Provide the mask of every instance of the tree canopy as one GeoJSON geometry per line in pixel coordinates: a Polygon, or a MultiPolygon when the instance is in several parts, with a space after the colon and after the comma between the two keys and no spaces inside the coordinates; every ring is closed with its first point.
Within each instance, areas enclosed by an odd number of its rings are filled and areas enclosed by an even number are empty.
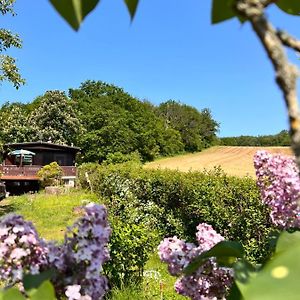
{"type": "Polygon", "coordinates": [[[220,143],[221,145],[230,146],[262,146],[260,147],[269,146],[290,146],[291,142],[289,134],[287,130],[283,130],[279,133],[274,135],[248,136],[226,137],[220,138],[220,143]]]}
{"type": "MultiPolygon", "coordinates": [[[[211,21],[213,24],[220,23],[229,19],[236,18],[242,23],[249,22],[254,32],[261,43],[269,59],[273,66],[276,76],[276,82],[283,94],[284,101],[287,108],[290,128],[291,144],[296,157],[298,166],[300,169],[300,113],[297,94],[297,87],[296,85],[299,72],[297,67],[289,62],[288,58],[285,51],[286,47],[296,51],[300,53],[300,41],[282,30],[275,29],[265,12],[269,6],[276,5],[279,9],[288,14],[296,16],[300,16],[300,1],[296,0],[212,0],[211,11],[211,21]]],[[[49,0],[57,11],[75,30],[79,29],[81,23],[84,19],[96,6],[101,1],[97,0],[84,1],[84,0],[67,1],[63,2],[58,0],[49,0]]],[[[140,0],[124,0],[130,14],[131,18],[133,18],[140,0]]]]}
{"type": "Polygon", "coordinates": [[[204,109],[200,112],[193,107],[173,100],[168,101],[160,104],[157,110],[158,115],[163,117],[165,120],[166,127],[170,126],[179,132],[184,145],[186,151],[199,151],[212,145],[216,138],[216,133],[219,127],[219,125],[212,117],[209,109],[204,109]]]}
{"type": "MultiPolygon", "coordinates": [[[[11,48],[22,48],[22,42],[18,34],[13,33],[9,30],[0,27],[0,82],[4,81],[8,81],[12,83],[17,90],[21,85],[25,83],[25,80],[21,76],[18,68],[16,65],[16,60],[11,56],[7,54],[2,54],[7,52],[11,48]]],[[[16,15],[13,8],[15,0],[0,0],[0,14],[3,16],[7,14],[16,15]]]]}
{"type": "Polygon", "coordinates": [[[110,154],[117,153],[127,155],[137,152],[144,161],[152,160],[159,156],[174,155],[186,151],[199,151],[212,145],[216,136],[218,124],[212,117],[208,108],[199,111],[195,108],[173,101],[169,101],[157,107],[146,101],[142,101],[130,95],[120,87],[100,81],[88,81],[83,82],[78,89],[69,89],[69,96],[60,91],[49,91],[27,104],[17,103],[5,103],[0,110],[0,143],[7,143],[33,141],[48,141],[61,144],[75,144],[81,148],[81,161],[90,162],[103,162],[110,154]],[[164,108],[168,104],[174,110],[174,114],[165,114],[164,108]]]}

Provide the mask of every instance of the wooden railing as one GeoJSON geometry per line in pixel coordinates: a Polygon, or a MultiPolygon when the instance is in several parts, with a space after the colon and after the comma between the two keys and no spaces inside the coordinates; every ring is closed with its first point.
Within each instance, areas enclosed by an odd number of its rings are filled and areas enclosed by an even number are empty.
{"type": "MultiPolygon", "coordinates": [[[[36,177],[37,179],[37,175],[38,171],[43,167],[38,165],[27,166],[23,166],[21,167],[13,165],[0,165],[0,171],[3,179],[7,176],[20,177],[20,179],[23,177],[36,177]]],[[[61,167],[63,171],[63,176],[76,176],[76,167],[74,166],[61,166],[61,167]]]]}

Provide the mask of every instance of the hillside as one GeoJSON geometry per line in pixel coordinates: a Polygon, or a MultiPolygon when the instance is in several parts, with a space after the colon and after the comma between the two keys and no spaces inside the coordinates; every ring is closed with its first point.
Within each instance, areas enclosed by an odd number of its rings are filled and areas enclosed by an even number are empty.
{"type": "Polygon", "coordinates": [[[253,165],[253,157],[257,150],[264,149],[273,153],[279,153],[288,155],[292,155],[292,150],[288,147],[249,147],[227,146],[217,146],[197,153],[182,155],[174,157],[157,160],[146,164],[145,168],[160,168],[177,169],[185,172],[205,169],[209,170],[216,166],[220,166],[227,174],[241,177],[249,175],[247,176],[255,177],[255,171],[253,165]]]}

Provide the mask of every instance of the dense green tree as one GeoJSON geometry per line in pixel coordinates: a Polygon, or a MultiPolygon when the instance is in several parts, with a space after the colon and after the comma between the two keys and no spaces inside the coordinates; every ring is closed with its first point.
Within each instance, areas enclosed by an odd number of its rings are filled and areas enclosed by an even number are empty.
{"type": "Polygon", "coordinates": [[[191,107],[180,104],[174,102],[174,108],[179,110],[177,123],[171,124],[171,119],[158,112],[158,108],[151,103],[134,98],[119,87],[99,81],[86,81],[77,89],[69,89],[69,98],[61,91],[50,91],[38,97],[28,104],[15,103],[3,105],[0,111],[0,143],[6,143],[36,141],[49,141],[62,144],[75,144],[82,149],[82,161],[97,161],[102,162],[109,154],[118,153],[128,155],[137,151],[144,161],[152,160],[159,156],[175,155],[184,151],[194,151],[199,150],[212,144],[217,124],[211,117],[209,110],[198,111],[191,107]]]}
{"type": "Polygon", "coordinates": [[[289,134],[287,130],[283,130],[279,133],[274,135],[251,136],[224,137],[220,139],[220,143],[221,145],[230,146],[290,146],[291,143],[289,134]]]}
{"type": "MultiPolygon", "coordinates": [[[[11,48],[22,48],[22,42],[18,34],[14,34],[9,30],[2,28],[0,28],[0,82],[5,81],[10,81],[14,86],[17,90],[21,85],[25,83],[24,79],[20,75],[18,67],[16,65],[16,60],[12,56],[5,54],[1,54],[7,52],[11,48]]],[[[0,0],[0,14],[3,16],[7,14],[15,15],[13,7],[15,0],[0,0]]]]}
{"type": "Polygon", "coordinates": [[[200,112],[195,108],[191,106],[177,102],[173,100],[168,101],[160,104],[157,110],[157,114],[165,119],[165,127],[168,128],[170,127],[176,130],[180,133],[186,151],[199,151],[211,145],[213,141],[216,137],[216,132],[218,128],[218,122],[214,121],[209,110],[205,109],[200,112]]]}
{"type": "Polygon", "coordinates": [[[76,104],[78,115],[88,134],[82,136],[79,141],[79,145],[82,149],[85,161],[101,161],[105,159],[109,153],[119,152],[124,154],[128,154],[137,150],[144,160],[151,160],[160,155],[169,155],[177,153],[183,150],[183,146],[180,137],[176,131],[171,128],[167,130],[164,126],[164,120],[156,115],[153,106],[147,102],[143,102],[133,97],[120,88],[100,81],[87,81],[82,83],[79,89],[70,89],[69,93],[70,97],[76,104]]]}

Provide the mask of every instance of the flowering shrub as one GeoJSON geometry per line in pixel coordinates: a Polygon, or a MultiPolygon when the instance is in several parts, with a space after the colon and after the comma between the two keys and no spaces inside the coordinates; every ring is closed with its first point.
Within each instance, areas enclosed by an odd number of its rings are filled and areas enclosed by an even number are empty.
{"type": "Polygon", "coordinates": [[[38,273],[47,267],[48,263],[47,257],[48,253],[48,250],[44,241],[40,239],[32,223],[25,221],[21,216],[10,214],[2,218],[0,222],[0,280],[5,282],[8,285],[12,285],[20,282],[23,278],[23,274],[28,272],[34,274],[38,273]]]}
{"type": "MultiPolygon", "coordinates": [[[[77,221],[74,225],[67,229],[64,242],[60,247],[53,244],[49,244],[49,254],[48,256],[50,265],[55,267],[58,273],[54,284],[62,290],[67,286],[66,295],[74,292],[76,296],[79,293],[85,297],[89,296],[92,299],[102,299],[108,288],[107,278],[99,274],[102,272],[102,266],[109,258],[109,254],[107,245],[111,231],[107,221],[107,214],[106,209],[102,206],[90,204],[85,207],[85,215],[77,221]]],[[[89,299],[87,298],[77,298],[70,295],[69,299],[89,299]]]]}
{"type": "MultiPolygon", "coordinates": [[[[232,283],[232,270],[228,268],[220,267],[215,258],[209,258],[204,264],[193,273],[189,275],[183,275],[175,282],[175,290],[180,294],[189,297],[194,300],[218,299],[222,299],[228,291],[232,283]]],[[[196,234],[198,246],[191,243],[187,243],[181,240],[176,237],[163,239],[158,248],[160,259],[168,264],[168,269],[171,275],[177,276],[181,274],[185,268],[189,265],[191,261],[204,252],[210,250],[215,245],[225,239],[219,234],[209,225],[202,223],[197,226],[197,232],[196,234]]]]}
{"type": "Polygon", "coordinates": [[[143,277],[143,269],[149,257],[149,253],[152,253],[159,240],[155,232],[152,232],[143,225],[135,224],[129,221],[128,223],[120,221],[116,218],[111,218],[112,233],[109,244],[110,248],[110,253],[111,259],[105,265],[105,273],[108,277],[111,286],[116,287],[123,287],[127,285],[133,284],[137,285],[140,284],[143,277]]]}
{"type": "Polygon", "coordinates": [[[299,289],[296,282],[291,284],[300,274],[297,270],[299,266],[293,257],[300,254],[300,235],[299,230],[300,226],[300,209],[298,204],[300,196],[300,184],[299,171],[294,160],[287,156],[269,154],[265,151],[258,151],[254,158],[254,164],[257,176],[257,184],[260,189],[263,203],[268,205],[270,209],[270,217],[273,223],[280,229],[292,229],[297,231],[293,233],[283,232],[272,237],[276,245],[273,250],[275,255],[261,265],[253,266],[245,259],[243,247],[235,242],[222,242],[223,237],[219,235],[208,224],[199,224],[196,235],[199,246],[180,240],[176,237],[166,239],[162,241],[158,249],[161,260],[167,263],[170,274],[176,276],[181,276],[175,284],[175,289],[178,293],[195,300],[224,299],[228,294],[230,299],[283,299],[287,289],[297,294],[299,289]],[[219,266],[217,262],[222,262],[222,266],[228,266],[225,268],[219,266]],[[282,280],[278,286],[278,279],[282,280]],[[256,272],[254,276],[249,275],[256,272]],[[281,279],[289,278],[285,281],[281,279]]]}
{"type": "Polygon", "coordinates": [[[270,217],[275,225],[282,229],[295,228],[300,228],[300,208],[298,205],[298,201],[300,197],[300,181],[298,168],[293,158],[277,154],[278,155],[273,155],[265,151],[258,151],[254,158],[254,164],[256,171],[257,179],[257,183],[260,189],[263,202],[269,206],[271,210],[270,217]]]}
{"type": "Polygon", "coordinates": [[[195,241],[195,228],[201,221],[211,225],[227,240],[237,240],[243,244],[248,260],[255,262],[262,262],[270,253],[268,238],[270,232],[275,228],[271,222],[267,206],[262,203],[259,190],[253,178],[238,178],[227,176],[219,171],[207,173],[195,172],[185,173],[169,170],[151,170],[136,166],[128,165],[111,165],[105,166],[97,164],[82,164],[79,169],[79,179],[82,187],[89,187],[84,176],[87,171],[94,192],[107,200],[106,204],[114,215],[120,216],[126,222],[130,220],[142,224],[158,231],[161,237],[174,236],[191,241],[195,241]]]}
{"type": "Polygon", "coordinates": [[[107,278],[101,275],[102,270],[102,266],[109,258],[109,254],[107,245],[111,231],[107,221],[107,213],[104,206],[94,204],[90,204],[85,207],[85,215],[77,221],[74,225],[67,229],[64,241],[62,245],[57,245],[52,242],[45,242],[39,238],[32,224],[23,220],[22,216],[10,215],[3,218],[0,223],[0,242],[1,256],[0,277],[10,284],[19,283],[23,278],[23,274],[28,273],[37,274],[46,269],[55,269],[55,274],[52,280],[58,297],[65,295],[71,300],[94,300],[102,299],[108,288],[107,278]]]}

